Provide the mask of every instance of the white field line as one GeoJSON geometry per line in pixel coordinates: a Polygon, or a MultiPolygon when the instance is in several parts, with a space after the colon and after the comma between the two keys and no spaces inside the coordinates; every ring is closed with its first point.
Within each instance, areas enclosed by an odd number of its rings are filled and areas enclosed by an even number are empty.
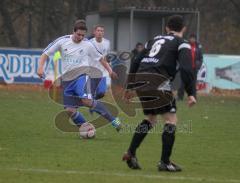
{"type": "Polygon", "coordinates": [[[151,179],[158,179],[182,181],[186,181],[188,180],[198,182],[213,182],[232,183],[240,183],[240,179],[221,179],[209,178],[199,177],[181,176],[177,176],[172,174],[172,176],[155,175],[147,174],[120,173],[114,172],[89,171],[69,170],[57,170],[43,169],[27,168],[29,169],[15,168],[0,168],[0,170],[11,171],[29,172],[38,173],[57,174],[75,174],[80,175],[78,174],[85,175],[92,175],[107,176],[126,177],[139,177],[151,179]]]}

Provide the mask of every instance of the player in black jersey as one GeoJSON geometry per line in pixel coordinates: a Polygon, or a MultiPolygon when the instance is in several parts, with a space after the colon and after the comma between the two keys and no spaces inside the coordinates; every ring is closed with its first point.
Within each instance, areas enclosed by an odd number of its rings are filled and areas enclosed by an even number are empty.
{"type": "Polygon", "coordinates": [[[158,165],[158,171],[167,171],[174,172],[181,171],[181,168],[177,165],[170,161],[172,150],[174,143],[177,119],[176,112],[176,105],[174,97],[171,90],[171,82],[174,78],[178,70],[181,72],[181,78],[185,85],[185,89],[188,95],[188,105],[191,106],[197,102],[194,96],[193,97],[194,91],[193,72],[191,66],[191,55],[189,43],[182,38],[185,31],[185,27],[183,17],[179,15],[174,15],[169,17],[166,28],[167,34],[168,35],[158,36],[146,43],[144,51],[133,61],[132,61],[129,73],[127,85],[127,90],[125,94],[125,100],[130,101],[133,96],[134,90],[142,103],[143,111],[146,117],[137,127],[128,150],[123,156],[123,160],[126,161],[128,166],[133,169],[141,169],[136,157],[136,151],[150,130],[157,121],[157,115],[159,114],[162,116],[165,123],[162,135],[162,152],[161,159],[158,165]]]}

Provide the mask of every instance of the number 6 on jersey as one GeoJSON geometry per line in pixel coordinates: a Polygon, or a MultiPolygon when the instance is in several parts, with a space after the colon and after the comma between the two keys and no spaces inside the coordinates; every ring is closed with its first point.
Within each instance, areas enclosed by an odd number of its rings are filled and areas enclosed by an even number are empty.
{"type": "Polygon", "coordinates": [[[149,53],[149,57],[153,57],[158,54],[161,48],[162,44],[166,43],[165,42],[165,39],[161,39],[157,41],[153,44],[152,48],[149,53]]]}

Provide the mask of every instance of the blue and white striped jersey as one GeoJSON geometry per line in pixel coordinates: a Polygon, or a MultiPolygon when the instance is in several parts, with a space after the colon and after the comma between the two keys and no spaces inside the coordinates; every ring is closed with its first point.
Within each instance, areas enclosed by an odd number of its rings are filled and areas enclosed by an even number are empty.
{"type": "MultiPolygon", "coordinates": [[[[105,56],[110,52],[110,41],[104,38],[103,37],[102,42],[97,42],[95,37],[91,39],[90,38],[90,42],[96,47],[96,49],[100,52],[105,56]]],[[[94,67],[98,69],[102,72],[103,77],[107,77],[108,76],[108,72],[107,71],[101,64],[102,63],[96,62],[92,62],[91,61],[90,66],[94,67]]]]}
{"type": "MultiPolygon", "coordinates": [[[[57,50],[61,52],[62,60],[62,70],[63,74],[70,71],[80,67],[83,67],[87,69],[87,67],[93,64],[98,63],[103,56],[88,39],[84,39],[79,43],[75,43],[72,39],[72,35],[66,35],[57,39],[51,43],[44,49],[43,53],[44,53],[49,56],[54,54],[57,50]]],[[[88,72],[86,69],[86,73],[88,72]]]]}

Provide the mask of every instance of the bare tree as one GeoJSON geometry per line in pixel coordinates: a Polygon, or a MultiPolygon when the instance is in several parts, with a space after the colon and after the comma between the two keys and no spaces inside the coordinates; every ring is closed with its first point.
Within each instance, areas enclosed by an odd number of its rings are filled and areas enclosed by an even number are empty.
{"type": "Polygon", "coordinates": [[[237,4],[237,1],[233,0],[230,0],[230,1],[232,4],[236,9],[239,14],[240,14],[240,7],[239,0],[237,4]]]}
{"type": "Polygon", "coordinates": [[[1,0],[0,3],[0,14],[2,15],[4,30],[6,32],[11,43],[11,45],[18,47],[20,45],[14,28],[12,19],[10,14],[8,10],[8,6],[7,5],[6,0],[1,0]]]}

